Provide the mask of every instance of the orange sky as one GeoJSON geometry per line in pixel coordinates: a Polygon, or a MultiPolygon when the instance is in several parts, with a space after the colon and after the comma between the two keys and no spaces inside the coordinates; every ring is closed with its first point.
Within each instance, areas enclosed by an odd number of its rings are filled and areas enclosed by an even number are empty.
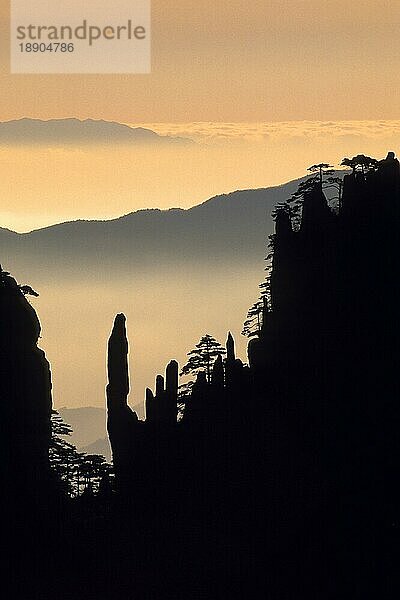
{"type": "Polygon", "coordinates": [[[0,119],[5,120],[23,116],[46,118],[73,116],[111,119],[124,122],[197,121],[254,121],[340,119],[398,119],[400,56],[399,48],[400,3],[389,0],[365,0],[356,4],[343,0],[257,0],[250,3],[237,0],[153,0],[153,71],[151,75],[109,76],[29,76],[8,74],[8,1],[1,0],[0,15],[0,119]]]}
{"type": "Polygon", "coordinates": [[[164,135],[176,135],[194,140],[192,145],[160,147],[106,145],[63,146],[30,145],[0,147],[0,226],[19,231],[25,231],[62,221],[80,218],[112,218],[142,208],[190,207],[214,195],[239,189],[268,187],[303,176],[308,166],[323,161],[337,166],[344,156],[364,153],[382,159],[390,149],[399,154],[400,121],[381,121],[238,123],[150,123],[141,124],[164,135]]]}

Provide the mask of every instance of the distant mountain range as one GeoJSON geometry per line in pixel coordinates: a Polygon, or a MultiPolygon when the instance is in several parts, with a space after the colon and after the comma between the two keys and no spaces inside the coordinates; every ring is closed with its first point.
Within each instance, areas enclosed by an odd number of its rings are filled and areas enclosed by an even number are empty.
{"type": "Polygon", "coordinates": [[[146,271],[153,265],[164,266],[177,266],[189,263],[215,265],[227,260],[243,264],[258,260],[265,255],[268,236],[273,232],[273,222],[271,214],[276,204],[288,198],[298,186],[300,179],[279,186],[262,189],[237,191],[214,197],[190,209],[178,209],[162,210],[156,209],[140,210],[112,220],[102,221],[77,221],[67,222],[22,234],[0,229],[0,257],[5,267],[12,269],[22,261],[34,277],[45,272],[62,269],[65,276],[83,274],[88,267],[91,271],[135,272],[146,271]]]}
{"type": "Polygon", "coordinates": [[[107,437],[103,437],[105,438],[100,438],[94,442],[85,447],[80,448],[79,451],[88,454],[98,454],[104,456],[109,463],[111,460],[111,449],[109,441],[107,437]]]}
{"type": "Polygon", "coordinates": [[[63,407],[57,410],[63,420],[73,428],[73,434],[66,439],[77,447],[78,451],[90,454],[101,454],[110,460],[111,456],[110,448],[106,432],[106,409],[95,407],[69,408],[63,407]]]}
{"type": "Polygon", "coordinates": [[[65,422],[69,424],[73,429],[73,434],[70,441],[79,448],[87,446],[95,441],[98,437],[104,437],[106,430],[106,412],[104,408],[92,407],[71,408],[64,407],[56,409],[65,422]]]}
{"type": "Polygon", "coordinates": [[[46,120],[24,118],[0,123],[0,145],[87,145],[105,144],[152,145],[160,145],[195,144],[191,139],[171,136],[162,136],[149,129],[138,127],[137,128],[115,122],[89,119],[83,120],[73,118],[46,120]]]}

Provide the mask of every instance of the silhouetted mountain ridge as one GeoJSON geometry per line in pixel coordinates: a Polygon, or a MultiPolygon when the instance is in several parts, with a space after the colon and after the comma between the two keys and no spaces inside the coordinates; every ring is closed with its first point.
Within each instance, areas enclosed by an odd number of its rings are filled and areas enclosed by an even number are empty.
{"type": "Polygon", "coordinates": [[[299,179],[279,186],[250,190],[242,190],[216,196],[189,209],[173,208],[168,210],[152,209],[139,210],[111,220],[83,220],[66,222],[22,234],[7,235],[0,231],[0,248],[4,264],[11,262],[18,267],[20,258],[34,269],[40,263],[41,269],[52,270],[56,264],[68,269],[79,261],[81,273],[83,267],[119,269],[143,269],[152,264],[159,265],[197,263],[214,264],[227,259],[246,264],[260,262],[265,254],[266,240],[273,230],[272,210],[277,203],[287,199],[298,186],[299,179]]]}
{"type": "MultiPolygon", "coordinates": [[[[67,440],[75,445],[79,451],[89,453],[99,453],[109,458],[110,454],[110,450],[106,430],[106,412],[103,407],[85,406],[76,408],[62,407],[57,410],[65,422],[69,424],[73,429],[71,436],[68,436],[67,440]]],[[[142,402],[139,406],[132,406],[142,417],[143,411],[142,402]]]]}
{"type": "Polygon", "coordinates": [[[105,438],[100,438],[92,443],[84,447],[78,448],[79,451],[88,454],[94,454],[101,455],[105,457],[107,461],[111,462],[111,451],[109,442],[107,437],[103,437],[105,438]]]}
{"type": "Polygon", "coordinates": [[[54,119],[46,120],[26,118],[4,122],[0,122],[0,144],[15,145],[65,145],[116,144],[140,145],[144,144],[159,145],[193,144],[192,139],[172,136],[162,136],[149,129],[141,127],[132,127],[128,125],[112,121],[88,119],[82,120],[75,118],[54,119]]]}

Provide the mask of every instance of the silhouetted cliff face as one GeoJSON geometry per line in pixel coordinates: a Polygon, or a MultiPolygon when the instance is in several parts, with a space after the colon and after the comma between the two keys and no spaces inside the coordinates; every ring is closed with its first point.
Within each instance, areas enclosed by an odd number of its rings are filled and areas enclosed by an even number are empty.
{"type": "MultiPolygon", "coordinates": [[[[395,468],[400,450],[397,432],[400,412],[395,398],[399,397],[398,378],[396,372],[399,361],[399,235],[400,177],[399,162],[391,154],[368,174],[357,173],[345,176],[342,209],[339,215],[331,215],[320,192],[305,198],[301,228],[293,232],[287,214],[278,214],[271,286],[273,310],[259,340],[252,341],[248,352],[256,386],[255,401],[269,406],[278,401],[280,418],[286,420],[293,433],[294,445],[315,456],[321,473],[336,473],[331,485],[340,485],[348,491],[364,488],[379,497],[385,473],[395,468]]],[[[397,487],[392,476],[388,475],[384,490],[397,487]]]]}
{"type": "Polygon", "coordinates": [[[308,578],[316,597],[326,597],[343,582],[356,581],[355,589],[367,588],[382,550],[374,542],[385,537],[393,522],[399,522],[400,491],[397,479],[400,459],[400,421],[398,367],[400,357],[399,306],[399,241],[400,171],[398,161],[390,154],[372,173],[345,175],[341,212],[332,213],[320,188],[305,195],[301,226],[294,229],[288,215],[278,211],[271,282],[272,310],[265,314],[260,336],[249,343],[249,368],[235,358],[234,339],[228,335],[226,362],[216,361],[210,384],[200,371],[180,422],[176,424],[176,362],[167,369],[167,386],[159,375],[155,393],[146,393],[146,422],[129,421],[129,414],[109,401],[109,417],[120,414],[124,433],[109,430],[118,466],[118,455],[127,457],[119,474],[122,495],[134,501],[154,530],[168,523],[171,545],[190,574],[193,564],[221,564],[231,578],[237,564],[253,581],[270,568],[285,589],[287,565],[296,565],[294,572],[303,582],[308,578]],[[235,557],[226,552],[221,560],[218,548],[234,548],[235,557]],[[263,561],[266,553],[275,564],[263,561]],[[340,571],[343,581],[334,577],[340,571]]]}
{"type": "Polygon", "coordinates": [[[46,492],[49,474],[48,451],[51,433],[51,413],[52,405],[50,368],[43,351],[36,346],[40,333],[40,324],[36,313],[13,278],[1,270],[0,294],[0,434],[2,489],[7,490],[11,498],[16,494],[29,498],[46,492]]]}

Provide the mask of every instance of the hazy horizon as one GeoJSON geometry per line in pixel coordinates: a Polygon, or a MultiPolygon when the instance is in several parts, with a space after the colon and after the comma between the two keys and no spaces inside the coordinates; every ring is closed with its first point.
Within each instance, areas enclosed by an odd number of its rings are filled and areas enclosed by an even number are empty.
{"type": "Polygon", "coordinates": [[[240,334],[247,311],[259,294],[258,284],[263,279],[267,238],[272,229],[272,222],[269,216],[276,201],[290,193],[292,187],[280,190],[278,198],[275,192],[255,192],[238,194],[212,202],[188,214],[176,213],[162,219],[155,215],[144,218],[130,218],[101,226],[91,224],[77,227],[64,227],[30,236],[13,236],[0,231],[1,263],[20,283],[29,283],[41,296],[31,299],[42,324],[42,336],[39,342],[51,363],[54,386],[54,407],[104,406],[105,400],[107,342],[115,315],[121,312],[126,313],[131,352],[131,405],[140,405],[142,415],[145,387],[153,387],[156,374],[163,373],[166,365],[173,357],[183,366],[188,353],[207,331],[224,343],[229,330],[235,335],[239,357],[246,361],[246,341],[240,334]]]}
{"type": "Polygon", "coordinates": [[[272,123],[130,123],[135,127],[145,127],[163,136],[182,137],[196,142],[188,145],[149,144],[131,145],[115,143],[72,144],[52,146],[47,144],[0,146],[0,192],[2,199],[0,214],[0,226],[19,232],[25,232],[70,220],[91,219],[109,220],[138,210],[153,208],[191,208],[214,196],[242,189],[258,189],[279,185],[306,175],[307,167],[322,160],[337,166],[344,156],[362,152],[382,159],[389,150],[396,150],[400,131],[400,121],[287,121],[272,123]]]}

